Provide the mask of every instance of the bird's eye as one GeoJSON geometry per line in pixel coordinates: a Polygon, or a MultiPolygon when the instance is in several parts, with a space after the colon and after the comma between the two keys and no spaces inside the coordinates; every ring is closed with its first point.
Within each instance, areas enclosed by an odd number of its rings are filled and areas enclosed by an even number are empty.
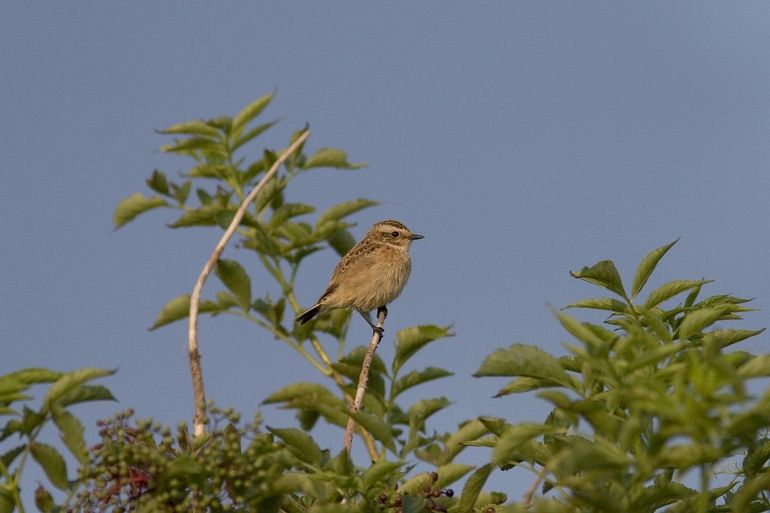
{"type": "Polygon", "coordinates": [[[398,231],[394,231],[390,234],[393,235],[391,236],[395,238],[399,236],[399,232],[398,231]]]}

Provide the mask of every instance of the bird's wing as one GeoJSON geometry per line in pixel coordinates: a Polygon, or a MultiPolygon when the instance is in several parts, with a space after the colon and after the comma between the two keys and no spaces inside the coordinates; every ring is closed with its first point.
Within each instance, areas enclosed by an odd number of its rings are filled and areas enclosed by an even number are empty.
{"type": "Polygon", "coordinates": [[[370,265],[371,256],[376,247],[374,244],[358,244],[349,250],[335,268],[330,282],[330,286],[338,281],[337,280],[352,268],[362,266],[366,267],[370,265]]]}

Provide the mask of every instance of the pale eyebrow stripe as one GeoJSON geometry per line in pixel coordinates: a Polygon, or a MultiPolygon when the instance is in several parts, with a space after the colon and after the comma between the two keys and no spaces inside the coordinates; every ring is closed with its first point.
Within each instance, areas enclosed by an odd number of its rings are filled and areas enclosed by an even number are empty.
{"type": "Polygon", "coordinates": [[[406,226],[397,221],[389,220],[388,221],[384,221],[378,224],[377,227],[379,231],[384,231],[390,228],[395,228],[403,230],[407,230],[406,226]]]}

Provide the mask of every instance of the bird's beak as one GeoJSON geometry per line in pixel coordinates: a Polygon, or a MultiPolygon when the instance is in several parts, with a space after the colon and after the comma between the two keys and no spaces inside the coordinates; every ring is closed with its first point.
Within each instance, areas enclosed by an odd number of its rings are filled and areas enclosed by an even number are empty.
{"type": "Polygon", "coordinates": [[[424,237],[423,235],[415,234],[411,234],[409,238],[411,239],[409,240],[416,240],[423,239],[424,237]]]}

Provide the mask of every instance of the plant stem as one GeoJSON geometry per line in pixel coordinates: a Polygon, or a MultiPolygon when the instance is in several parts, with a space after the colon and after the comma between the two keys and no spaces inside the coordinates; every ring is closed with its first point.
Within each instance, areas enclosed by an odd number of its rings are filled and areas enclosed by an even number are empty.
{"type": "MultiPolygon", "coordinates": [[[[354,400],[350,405],[349,411],[353,414],[358,412],[362,403],[368,380],[368,376],[369,370],[373,356],[382,338],[382,331],[387,311],[383,306],[378,311],[378,316],[377,329],[373,330],[373,335],[366,353],[364,357],[354,400]]],[[[354,417],[351,415],[348,420],[343,441],[343,447],[349,454],[351,449],[354,429],[356,425],[354,417]]]]}
{"type": "Polygon", "coordinates": [[[257,195],[274,176],[284,161],[305,142],[311,133],[307,128],[279,157],[260,181],[249,193],[239,207],[227,229],[218,242],[196,281],[191,295],[188,328],[188,355],[192,380],[195,410],[194,417],[194,436],[200,436],[204,433],[205,407],[205,392],[198,348],[197,325],[200,297],[204,283],[216,264],[225,247],[237,229],[249,206],[257,195]]]}

